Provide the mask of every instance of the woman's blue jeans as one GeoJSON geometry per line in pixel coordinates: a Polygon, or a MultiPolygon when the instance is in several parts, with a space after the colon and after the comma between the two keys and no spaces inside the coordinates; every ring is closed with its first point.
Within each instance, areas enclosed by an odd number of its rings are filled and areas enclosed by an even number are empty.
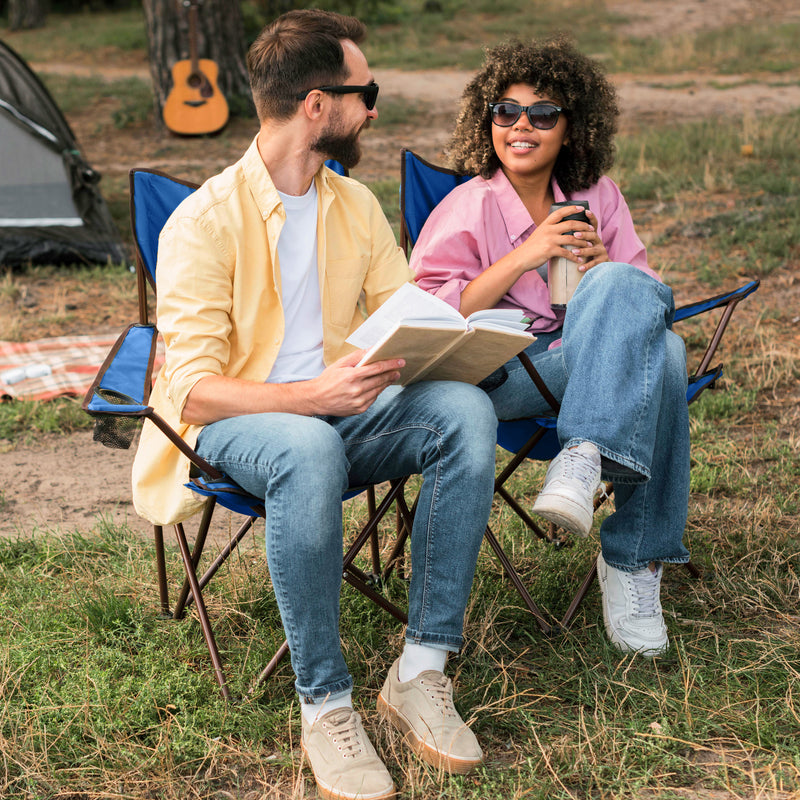
{"type": "MultiPolygon", "coordinates": [[[[560,405],[557,428],[561,448],[587,441],[594,443],[601,453],[604,476],[614,482],[615,512],[604,520],[599,531],[605,562],[625,571],[637,570],[652,561],[684,563],[690,556],[682,541],[688,510],[690,457],[686,359],[683,340],[671,331],[675,303],[670,288],[628,264],[606,263],[593,268],[584,275],[567,307],[562,330],[542,335],[525,351],[560,405]],[[561,345],[548,350],[549,345],[561,336],[561,345]]],[[[500,421],[553,414],[517,358],[506,363],[507,381],[489,393],[500,421]]]]}
{"type": "Polygon", "coordinates": [[[479,549],[492,505],[497,421],[489,398],[477,387],[455,382],[421,382],[405,388],[389,387],[364,414],[347,417],[311,417],[282,413],[267,413],[236,417],[210,424],[201,431],[196,451],[250,493],[265,499],[267,559],[275,594],[289,645],[298,694],[305,700],[335,697],[351,689],[352,681],[341,652],[339,636],[339,599],[343,560],[342,496],[348,489],[419,473],[423,476],[411,538],[411,576],[406,640],[456,651],[461,647],[464,616],[479,549]]]}

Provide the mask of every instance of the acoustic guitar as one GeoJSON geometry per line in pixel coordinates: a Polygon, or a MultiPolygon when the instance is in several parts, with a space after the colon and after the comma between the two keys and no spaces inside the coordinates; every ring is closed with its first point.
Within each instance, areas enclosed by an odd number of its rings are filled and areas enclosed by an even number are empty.
{"type": "Polygon", "coordinates": [[[173,86],[164,104],[163,119],[166,126],[175,133],[185,135],[202,135],[218,131],[227,123],[229,114],[228,105],[217,84],[219,69],[214,60],[197,58],[197,16],[200,0],[184,0],[183,4],[189,13],[189,34],[190,58],[176,62],[172,68],[173,86]]]}

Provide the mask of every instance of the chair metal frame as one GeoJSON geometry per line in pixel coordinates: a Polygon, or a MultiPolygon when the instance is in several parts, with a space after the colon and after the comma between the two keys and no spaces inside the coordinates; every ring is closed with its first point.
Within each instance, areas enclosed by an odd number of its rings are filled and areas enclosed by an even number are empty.
{"type": "MultiPolygon", "coordinates": [[[[498,445],[515,455],[495,479],[495,492],[514,512],[536,537],[559,548],[572,544],[569,536],[559,532],[555,525],[549,523],[546,529],[539,525],[505,487],[506,482],[526,459],[549,461],[557,454],[560,448],[556,434],[556,420],[560,406],[544,383],[525,352],[517,356],[537,388],[553,410],[553,416],[500,422],[498,426],[498,445]]],[[[401,187],[400,191],[401,245],[408,256],[429,213],[451,190],[472,177],[431,163],[405,147],[401,152],[401,187]],[[409,181],[414,180],[424,181],[430,178],[429,183],[421,189],[423,197],[412,201],[418,204],[409,216],[408,209],[412,202],[409,192],[409,181]]],[[[715,329],[697,366],[689,376],[687,403],[695,402],[705,389],[713,387],[723,372],[723,363],[710,367],[736,306],[759,287],[758,279],[749,281],[735,290],[679,307],[673,319],[678,322],[715,309],[722,309],[715,329]]],[[[597,576],[596,559],[584,577],[564,616],[553,626],[537,606],[491,528],[487,526],[485,537],[501,564],[503,570],[544,634],[549,634],[569,626],[597,576]]],[[[607,480],[595,500],[595,510],[613,493],[613,484],[607,480]]],[[[694,577],[699,578],[702,573],[691,560],[685,566],[694,577]]]]}
{"type": "MultiPolygon", "coordinates": [[[[181,619],[191,604],[195,604],[203,635],[222,696],[231,698],[222,661],[202,593],[215,574],[233,552],[258,518],[265,516],[263,501],[248,494],[197,454],[149,404],[158,328],[149,319],[148,299],[156,293],[155,274],[158,232],[177,203],[170,200],[159,204],[160,197],[155,194],[156,207],[143,210],[143,202],[137,209],[137,193],[145,192],[145,183],[161,183],[163,188],[188,196],[199,185],[178,179],[158,170],[133,168],[130,172],[130,194],[131,228],[134,234],[139,319],[121,334],[97,374],[83,401],[83,409],[101,423],[109,419],[135,421],[149,419],[191,462],[193,473],[188,488],[208,498],[201,511],[193,546],[189,545],[183,522],[173,526],[186,578],[171,609],[170,604],[163,525],[153,525],[160,612],[163,618],[181,619]],[[202,575],[197,574],[217,504],[245,517],[240,527],[202,575]]],[[[368,521],[346,550],[343,560],[343,579],[402,623],[407,623],[407,614],[379,592],[381,579],[378,527],[393,505],[396,509],[396,525],[400,535],[407,536],[413,523],[413,512],[406,503],[404,493],[407,476],[390,482],[382,498],[378,503],[375,486],[353,487],[343,496],[342,501],[366,492],[368,521]],[[366,545],[370,546],[373,572],[368,574],[353,563],[366,545]]],[[[288,652],[288,642],[284,642],[257,678],[254,686],[268,679],[288,652]]],[[[129,442],[108,446],[128,447],[129,442]]]]}

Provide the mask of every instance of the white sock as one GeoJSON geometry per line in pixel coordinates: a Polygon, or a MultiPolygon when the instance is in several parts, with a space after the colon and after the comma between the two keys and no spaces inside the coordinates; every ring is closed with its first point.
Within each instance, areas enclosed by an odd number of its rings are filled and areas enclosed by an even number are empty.
{"type": "Polygon", "coordinates": [[[405,682],[414,678],[422,672],[429,670],[444,672],[448,651],[427,645],[406,642],[399,663],[398,672],[400,681],[405,682]]]}
{"type": "Polygon", "coordinates": [[[302,716],[309,724],[313,724],[317,717],[339,708],[352,708],[352,693],[347,694],[331,700],[328,696],[312,703],[305,702],[301,697],[300,704],[302,716]]]}

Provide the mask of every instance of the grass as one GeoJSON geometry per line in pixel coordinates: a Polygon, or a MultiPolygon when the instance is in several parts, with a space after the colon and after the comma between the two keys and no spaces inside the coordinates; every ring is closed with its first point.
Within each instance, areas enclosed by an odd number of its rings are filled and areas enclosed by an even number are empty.
{"type": "Polygon", "coordinates": [[[79,400],[65,398],[46,402],[30,402],[17,400],[0,402],[0,440],[9,440],[17,443],[29,441],[38,435],[52,433],[68,433],[89,427],[93,424],[91,419],[81,410],[79,400]]]}
{"type": "MultiPolygon", "coordinates": [[[[614,172],[629,199],[692,206],[694,198],[720,192],[741,196],[743,207],[713,215],[703,214],[686,236],[706,239],[705,245],[689,265],[705,278],[722,281],[755,263],[755,272],[765,276],[786,262],[785,254],[795,252],[800,240],[799,170],[795,153],[800,130],[800,113],[753,117],[743,111],[742,117],[720,126],[715,120],[652,126],[620,136],[618,164],[614,172]],[[708,253],[725,253],[723,270],[708,253]]],[[[581,48],[602,58],[609,71],[674,75],[691,69],[714,75],[774,72],[777,80],[794,80],[780,76],[800,66],[800,52],[794,47],[800,23],[776,25],[764,18],[747,27],[733,26],[687,34],[678,30],[655,38],[633,39],[618,32],[626,21],[595,0],[572,0],[567,7],[538,0],[531,5],[509,2],[470,4],[468,14],[461,0],[425,4],[419,0],[379,8],[364,49],[374,67],[477,67],[482,57],[482,46],[510,36],[540,36],[567,27],[581,48]]],[[[27,60],[64,62],[146,64],[146,40],[142,10],[135,8],[111,13],[51,15],[45,30],[9,33],[6,38],[27,60]]],[[[96,110],[98,121],[94,135],[102,139],[116,128],[135,128],[153,119],[152,99],[148,81],[134,77],[105,81],[97,75],[82,76],[47,74],[44,79],[64,111],[90,107],[96,110]]],[[[381,102],[380,131],[387,136],[408,126],[425,126],[429,109],[402,99],[381,102]]],[[[127,180],[108,175],[101,186],[118,226],[128,241],[127,180]]],[[[396,197],[382,185],[375,186],[389,215],[397,217],[396,197]]],[[[167,142],[163,156],[181,146],[167,142]]],[[[685,89],[686,80],[672,86],[685,89]]]]}
{"type": "Polygon", "coordinates": [[[139,7],[111,12],[95,13],[86,12],[71,14],[48,13],[46,28],[11,32],[0,26],[1,35],[26,61],[41,62],[86,63],[87,59],[99,67],[108,62],[146,63],[141,57],[147,50],[147,38],[143,9],[139,7]]]}
{"type": "Polygon", "coordinates": [[[800,170],[793,155],[793,138],[800,134],[800,115],[795,112],[784,115],[754,118],[746,117],[721,126],[710,120],[667,127],[660,126],[634,131],[618,140],[619,156],[613,175],[621,185],[629,202],[644,201],[673,206],[669,214],[680,221],[666,230],[661,242],[683,239],[697,243],[684,265],[694,270],[703,281],[713,286],[742,273],[765,276],[796,258],[800,241],[800,170]]]}
{"type": "MultiPolygon", "coordinates": [[[[705,577],[696,582],[682,568],[668,568],[662,592],[673,649],[656,661],[619,656],[605,641],[596,591],[590,594],[571,629],[550,638],[541,635],[487,550],[481,553],[466,626],[467,647],[452,663],[461,708],[475,714],[475,728],[487,754],[486,764],[469,777],[445,776],[414,761],[395,738],[374,720],[374,700],[384,673],[400,646],[400,626],[347,586],[343,591],[342,642],[357,685],[356,701],[405,798],[493,798],[686,797],[700,791],[722,797],[784,797],[800,790],[800,747],[797,743],[800,627],[796,611],[800,569],[797,438],[780,441],[777,419],[755,428],[747,402],[743,409],[708,392],[693,415],[694,468],[688,537],[705,577]]],[[[298,735],[290,668],[285,663],[271,682],[248,695],[251,680],[281,641],[282,633],[266,570],[261,530],[249,538],[206,595],[237,702],[221,701],[196,620],[166,621],[158,618],[152,546],[128,530],[100,520],[92,530],[34,534],[0,542],[0,750],[0,793],[7,798],[313,797],[312,785],[292,747],[298,735]]],[[[531,539],[507,508],[496,507],[493,522],[537,603],[559,617],[596,551],[592,539],[558,551],[531,539]]],[[[512,480],[515,497],[531,497],[541,481],[542,468],[533,463],[512,480]]],[[[735,381],[773,378],[743,361],[731,365],[735,381]]],[[[363,518],[363,503],[350,501],[346,516],[349,531],[363,518]]],[[[173,588],[180,580],[179,561],[173,548],[168,565],[173,588]]],[[[393,577],[388,592],[403,603],[406,583],[393,577]]]]}
{"type": "MultiPolygon", "coordinates": [[[[756,295],[738,311],[723,343],[723,391],[708,391],[692,409],[692,482],[686,539],[704,574],[699,582],[677,567],[666,569],[662,595],[673,649],[655,662],[620,656],[606,643],[596,589],[590,592],[571,629],[548,639],[540,634],[487,549],[480,556],[466,627],[467,646],[451,663],[460,709],[472,714],[488,760],[472,777],[449,777],[421,765],[374,719],[374,698],[401,644],[401,627],[348,587],[343,588],[342,638],[357,686],[356,701],[405,798],[543,799],[692,798],[781,800],[800,795],[800,669],[800,441],[797,424],[796,306],[791,295],[798,258],[798,114],[652,127],[625,133],[615,173],[644,228],[655,231],[650,257],[692,299],[756,273],[786,290],[786,302],[769,305],[756,295]]],[[[290,667],[284,662],[272,682],[248,694],[251,680],[283,638],[265,563],[261,529],[248,539],[206,594],[237,702],[221,701],[196,619],[159,620],[153,547],[128,529],[102,519],[75,531],[33,529],[0,542],[0,796],[20,800],[300,798],[316,796],[296,746],[299,730],[290,667]]],[[[481,53],[474,43],[551,30],[566,17],[581,46],[604,56],[608,68],[650,73],[771,71],[782,82],[786,66],[797,69],[796,27],[757,23],[749,28],[635,41],[617,36],[620,20],[607,17],[601,2],[470,5],[442,0],[439,12],[420,14],[421,3],[400,5],[370,34],[371,59],[376,66],[475,66],[481,53]]],[[[103,15],[52,16],[46,31],[13,34],[12,46],[32,61],[111,60],[134,63],[144,51],[139,10],[103,15]]],[[[497,505],[491,522],[538,604],[560,618],[596,551],[596,536],[559,551],[532,540],[508,509],[497,505]]],[[[61,104],[117,111],[98,135],[135,121],[149,103],[142,84],[53,75],[47,82],[61,104]]],[[[74,400],[45,403],[0,403],[0,452],[42,433],[68,432],[91,425],[74,400]]],[[[66,283],[130,303],[134,280],[123,270],[37,270],[25,272],[39,286],[66,283]]],[[[25,307],[27,284],[8,271],[0,279],[0,308],[7,330],[25,307]]],[[[425,109],[381,103],[381,129],[423,124],[425,109]]],[[[531,463],[512,480],[511,492],[528,504],[542,481],[542,466],[531,463]]],[[[123,232],[128,230],[125,182],[103,188],[123,232]]],[[[397,227],[397,181],[371,185],[397,227]]],[[[710,330],[703,320],[682,329],[691,353],[698,355],[710,330]]],[[[68,303],[51,290],[38,312],[64,317],[68,303]]],[[[182,577],[178,556],[170,547],[168,569],[173,595],[182,577]]],[[[355,530],[365,511],[357,499],[347,505],[347,531],[355,530]]],[[[402,604],[407,585],[395,577],[386,590],[402,604]]],[[[15,485],[0,488],[0,514],[14,501],[15,485]]]]}
{"type": "MultiPolygon", "coordinates": [[[[662,594],[673,649],[656,661],[618,655],[605,640],[597,592],[591,592],[570,629],[547,638],[540,633],[487,548],[481,552],[465,628],[467,646],[451,663],[460,708],[470,715],[488,758],[471,777],[446,776],[419,764],[375,718],[374,702],[384,674],[401,645],[401,627],[346,585],[343,590],[342,642],[357,688],[355,701],[405,798],[543,798],[648,797],[789,798],[800,792],[800,745],[797,740],[800,642],[799,435],[786,418],[793,410],[768,402],[796,386],[799,373],[789,348],[775,350],[767,331],[776,321],[766,318],[757,325],[732,327],[726,341],[726,391],[707,391],[692,410],[693,470],[687,539],[704,575],[698,582],[677,566],[666,570],[662,594]]],[[[251,681],[283,639],[265,562],[262,526],[250,536],[205,594],[236,701],[221,701],[196,619],[159,620],[153,547],[128,529],[99,519],[91,529],[35,532],[0,542],[0,795],[11,798],[298,798],[315,796],[297,749],[298,723],[289,665],[284,663],[269,683],[250,693],[251,681]]],[[[559,618],[596,552],[596,536],[559,551],[533,539],[506,506],[495,506],[492,523],[537,604],[559,618]]],[[[529,504],[542,480],[543,467],[533,462],[511,479],[512,494],[529,504]]],[[[364,519],[364,504],[357,498],[346,505],[346,530],[354,531],[364,519]]],[[[171,546],[167,566],[173,594],[181,579],[179,558],[171,546]]],[[[406,583],[394,576],[385,590],[393,600],[404,603],[406,583]]],[[[687,331],[690,353],[698,355],[705,332],[687,331]]],[[[389,523],[381,529],[387,548],[392,536],[389,523]]]]}
{"type": "Polygon", "coordinates": [[[52,95],[56,98],[61,111],[67,115],[87,107],[108,105],[112,107],[110,117],[115,127],[121,128],[145,121],[153,112],[152,87],[149,81],[136,77],[107,80],[97,74],[87,77],[68,75],[47,74],[42,76],[43,81],[52,95]]]}
{"type": "MultiPolygon", "coordinates": [[[[678,25],[674,30],[651,37],[634,39],[624,34],[625,17],[608,9],[601,0],[571,0],[558,4],[535,0],[522,4],[509,0],[469,2],[462,0],[405,0],[399,3],[374,4],[378,9],[368,21],[370,33],[364,49],[373,66],[421,69],[452,67],[474,69],[481,63],[484,47],[511,37],[527,38],[547,36],[563,30],[573,36],[581,49],[603,59],[609,70],[639,74],[670,74],[687,70],[708,70],[722,75],[765,70],[780,75],[800,67],[800,54],[795,46],[800,28],[800,23],[773,24],[769,19],[759,19],[748,25],[732,25],[709,31],[684,33],[678,25]]],[[[0,32],[25,59],[31,61],[89,62],[100,65],[112,59],[126,63],[146,63],[147,40],[142,9],[133,8],[103,13],[49,14],[46,31],[0,32]]],[[[252,39],[266,19],[249,8],[246,17],[252,39]]]]}

